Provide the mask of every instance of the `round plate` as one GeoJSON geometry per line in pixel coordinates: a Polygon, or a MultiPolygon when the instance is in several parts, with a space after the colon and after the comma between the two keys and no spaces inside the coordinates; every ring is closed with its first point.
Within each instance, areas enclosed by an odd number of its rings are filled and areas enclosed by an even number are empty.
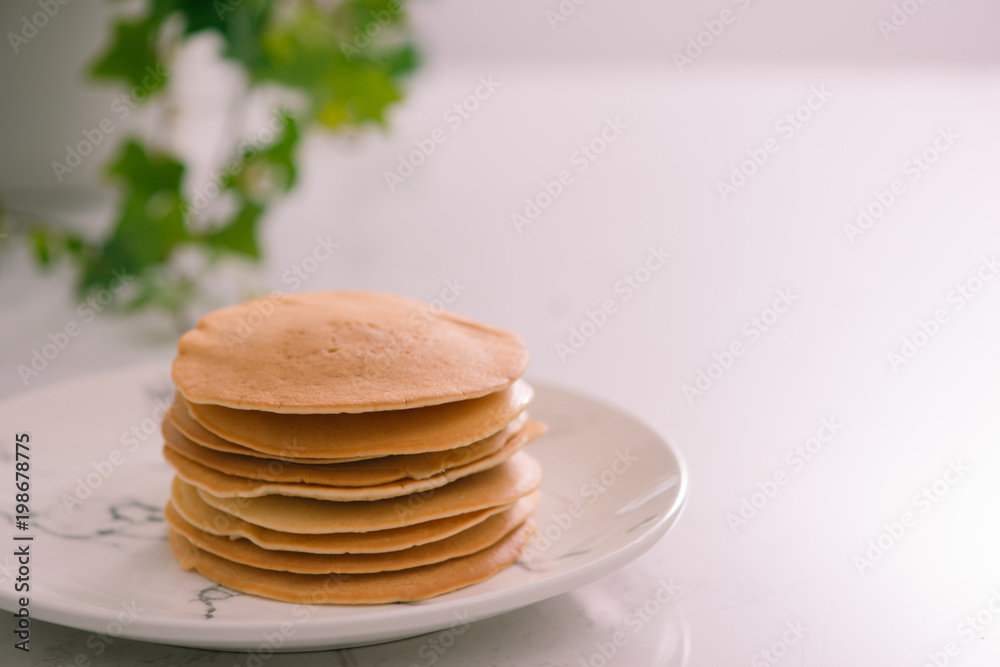
{"type": "Polygon", "coordinates": [[[180,568],[168,546],[162,512],[173,473],[162,459],[159,421],[173,394],[167,365],[158,363],[91,376],[33,391],[0,404],[3,431],[0,449],[0,538],[5,556],[0,558],[0,608],[15,612],[26,595],[31,617],[98,633],[96,642],[119,636],[183,646],[259,652],[332,649],[382,642],[462,625],[537,602],[598,579],[638,557],[662,537],[677,518],[686,495],[686,473],[678,453],[650,428],[607,404],[561,389],[538,383],[530,415],[548,424],[550,432],[528,448],[545,470],[541,500],[535,516],[539,531],[518,563],[480,584],[418,603],[371,606],[313,606],[289,604],[237,593],[180,568]],[[28,433],[31,441],[19,453],[29,456],[30,514],[26,529],[15,528],[15,434],[28,433]],[[20,565],[10,545],[29,548],[28,590],[14,591],[20,565]]]}

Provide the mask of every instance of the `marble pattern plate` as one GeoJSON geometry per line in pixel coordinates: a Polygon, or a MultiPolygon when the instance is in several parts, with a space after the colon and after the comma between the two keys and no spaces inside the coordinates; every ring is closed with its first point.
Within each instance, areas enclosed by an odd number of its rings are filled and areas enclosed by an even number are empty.
{"type": "Polygon", "coordinates": [[[519,608],[589,583],[627,564],[651,547],[677,519],[686,496],[687,476],[678,452],[650,428],[611,406],[563,389],[535,382],[537,397],[530,414],[548,424],[551,432],[528,448],[544,465],[543,494],[535,515],[540,531],[518,563],[483,583],[420,603],[362,607],[293,605],[241,594],[180,569],[168,546],[162,512],[173,471],[162,461],[159,420],[173,393],[167,364],[160,363],[107,372],[31,391],[0,404],[0,545],[0,608],[15,611],[21,596],[28,596],[31,617],[86,630],[95,646],[119,636],[182,646],[246,651],[264,657],[272,652],[313,650],[357,646],[452,629],[455,634],[469,622],[519,608]],[[30,514],[26,531],[15,528],[15,433],[30,433],[30,514]],[[29,544],[28,592],[15,592],[20,565],[9,546],[29,544]]]}

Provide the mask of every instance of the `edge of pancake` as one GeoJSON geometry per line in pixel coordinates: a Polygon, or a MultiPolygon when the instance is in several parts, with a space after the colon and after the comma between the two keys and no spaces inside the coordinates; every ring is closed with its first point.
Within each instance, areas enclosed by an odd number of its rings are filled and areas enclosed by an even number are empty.
{"type": "Polygon", "coordinates": [[[522,430],[512,436],[501,449],[490,455],[459,467],[449,469],[437,475],[419,480],[407,479],[366,487],[338,487],[315,484],[305,484],[261,481],[224,473],[199,463],[168,446],[164,446],[163,455],[167,461],[185,481],[221,498],[251,498],[272,495],[280,495],[341,502],[381,500],[430,491],[466,477],[495,467],[512,456],[525,446],[545,433],[546,428],[542,422],[528,421],[522,430]]]}
{"type": "Polygon", "coordinates": [[[206,532],[187,522],[171,501],[167,503],[164,514],[167,524],[185,537],[198,548],[230,561],[263,569],[307,574],[352,573],[369,573],[407,569],[435,563],[475,553],[491,546],[529,519],[534,510],[537,497],[532,495],[523,498],[509,508],[467,529],[445,538],[409,548],[371,554],[315,554],[292,551],[264,549],[246,539],[221,537],[206,532]]]}
{"type": "Polygon", "coordinates": [[[509,386],[487,395],[439,405],[390,412],[351,414],[285,414],[254,410],[258,418],[266,420],[259,430],[249,434],[226,429],[211,417],[212,410],[235,410],[226,406],[209,405],[203,406],[180,398],[190,418],[203,429],[226,442],[265,454],[280,457],[308,458],[317,453],[322,457],[360,460],[385,456],[448,450],[474,443],[500,431],[530,406],[535,396],[534,388],[525,380],[517,379],[509,386]],[[380,442],[352,441],[352,431],[368,432],[377,429],[382,433],[380,442]],[[286,423],[276,429],[285,440],[271,440],[258,434],[271,428],[275,419],[286,423]],[[321,447],[310,443],[309,432],[321,432],[324,439],[321,447]],[[336,441],[342,450],[339,456],[330,456],[329,440],[336,441]],[[466,431],[453,432],[456,422],[465,423],[466,431]],[[468,401],[475,401],[479,403],[470,415],[468,401]],[[422,429],[426,429],[419,438],[412,433],[422,429]],[[425,432],[429,425],[434,425],[430,433],[425,432]]]}
{"type": "Polygon", "coordinates": [[[171,420],[164,419],[161,430],[166,445],[183,456],[201,465],[226,475],[276,483],[315,484],[328,486],[367,487],[399,481],[428,479],[452,469],[476,462],[497,452],[524,427],[528,416],[523,412],[510,424],[499,432],[465,447],[439,452],[390,456],[360,461],[339,461],[331,463],[306,463],[267,459],[220,451],[200,445],[183,434],[171,420]]]}
{"type": "MultiPolygon", "coordinates": [[[[355,413],[405,409],[434,405],[483,396],[507,387],[524,373],[530,361],[526,342],[518,333],[445,310],[436,312],[425,302],[382,291],[344,291],[304,292],[254,299],[217,309],[203,316],[196,325],[180,337],[170,375],[177,389],[191,402],[281,413],[355,413]],[[363,391],[330,392],[319,404],[304,384],[284,378],[265,393],[240,391],[259,378],[252,373],[240,375],[238,371],[262,365],[254,362],[254,353],[276,343],[270,336],[275,333],[279,341],[287,338],[289,333],[304,333],[288,328],[288,319],[296,320],[303,309],[309,309],[318,327],[349,325],[374,328],[393,341],[384,343],[390,358],[386,364],[392,373],[379,379],[382,385],[371,397],[363,391]],[[406,383],[407,368],[395,365],[401,350],[422,358],[431,351],[425,363],[452,369],[469,365],[479,369],[480,377],[459,374],[449,385],[418,374],[419,392],[406,383]],[[440,349],[457,342],[459,347],[475,350],[456,364],[443,362],[440,349]],[[238,325],[251,313],[261,317],[260,325],[250,330],[257,335],[241,335],[238,325]],[[231,341],[231,337],[241,342],[237,347],[231,341]],[[424,316],[423,323],[411,321],[424,316]]],[[[309,361],[320,364],[325,377],[339,365],[314,354],[309,361]]],[[[385,357],[385,348],[363,358],[377,360],[385,357]]],[[[268,361],[264,366],[281,368],[281,362],[268,361]]],[[[346,354],[351,355],[354,343],[349,340],[346,354]]],[[[324,350],[330,354],[339,352],[339,348],[324,350]]],[[[361,379],[365,379],[364,372],[353,371],[361,379]]]]}
{"type": "Polygon", "coordinates": [[[281,531],[303,534],[319,534],[333,532],[365,532],[401,527],[510,503],[537,490],[541,486],[542,472],[540,462],[522,449],[499,465],[427,492],[374,501],[354,501],[362,504],[277,495],[248,498],[219,498],[199,488],[198,493],[207,504],[256,525],[281,531]],[[373,516],[380,522],[373,527],[373,516]],[[482,496],[484,487],[490,492],[482,496]]]}
{"type": "Polygon", "coordinates": [[[164,421],[170,421],[178,431],[197,444],[216,451],[254,457],[266,460],[278,460],[290,462],[313,464],[350,462],[363,459],[364,457],[330,458],[284,456],[280,454],[268,454],[227,440],[207,429],[190,415],[183,398],[176,391],[174,401],[164,417],[164,421]]]}
{"type": "Polygon", "coordinates": [[[196,571],[210,580],[237,591],[286,602],[317,604],[381,604],[397,602],[414,602],[431,598],[484,581],[517,561],[536,527],[530,519],[494,545],[474,554],[419,567],[383,573],[316,575],[272,571],[232,562],[200,549],[173,529],[168,531],[171,548],[182,568],[196,571]]]}
{"type": "MultiPolygon", "coordinates": [[[[228,538],[244,538],[265,549],[297,551],[303,553],[329,554],[350,553],[380,553],[413,547],[443,539],[475,525],[500,512],[507,510],[518,501],[452,516],[390,529],[365,532],[353,532],[310,534],[291,533],[258,526],[211,506],[202,499],[197,489],[175,476],[172,485],[171,501],[179,514],[190,523],[205,532],[228,538]],[[211,516],[196,516],[198,510],[211,516]]],[[[528,494],[534,497],[536,505],[539,491],[528,494]]]]}

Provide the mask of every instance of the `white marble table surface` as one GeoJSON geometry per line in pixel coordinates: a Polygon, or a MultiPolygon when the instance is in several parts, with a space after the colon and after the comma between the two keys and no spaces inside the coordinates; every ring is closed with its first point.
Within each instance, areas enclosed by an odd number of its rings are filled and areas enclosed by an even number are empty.
{"type": "MultiPolygon", "coordinates": [[[[299,288],[373,288],[433,300],[455,280],[463,286],[453,309],[519,330],[533,349],[530,375],[600,396],[651,423],[681,449],[691,473],[691,498],[678,524],[645,556],[605,579],[545,602],[475,624],[434,665],[564,667],[602,664],[596,653],[666,577],[681,587],[679,596],[626,641],[608,665],[925,665],[996,665],[1000,660],[1000,577],[1000,483],[1000,280],[994,280],[1000,249],[1000,81],[994,72],[938,69],[699,69],[680,75],[668,62],[661,68],[553,68],[490,64],[421,74],[387,134],[368,133],[352,141],[316,137],[305,151],[302,183],[266,223],[267,262],[250,286],[289,289],[282,276],[327,237],[340,246],[299,288]],[[447,137],[414,173],[390,192],[384,173],[440,126],[447,137]],[[518,231],[510,219],[565,169],[563,190],[535,220],[518,231]],[[478,77],[491,77],[501,85],[455,129],[443,114],[476,89],[478,77]],[[610,299],[614,312],[579,349],[567,354],[572,331],[610,299]],[[753,173],[724,199],[718,185],[734,168],[753,173]],[[579,150],[604,132],[607,148],[591,162],[579,150]],[[860,206],[878,217],[854,230],[860,206]]],[[[77,313],[62,272],[40,277],[19,249],[5,248],[0,267],[0,398],[102,369],[171,356],[176,333],[155,316],[126,320],[102,313],[26,388],[16,367],[77,313]]],[[[417,639],[335,652],[272,656],[266,665],[431,665],[417,639]]],[[[244,665],[248,656],[118,640],[93,664],[244,665]]],[[[89,637],[82,631],[36,622],[29,662],[13,652],[9,632],[0,643],[0,664],[69,665],[89,637]]]]}

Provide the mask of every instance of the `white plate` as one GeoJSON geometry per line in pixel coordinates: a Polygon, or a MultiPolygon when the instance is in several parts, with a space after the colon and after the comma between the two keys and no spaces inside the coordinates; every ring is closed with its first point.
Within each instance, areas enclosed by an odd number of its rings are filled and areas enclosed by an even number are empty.
{"type": "MultiPolygon", "coordinates": [[[[393,640],[457,626],[531,604],[598,579],[638,557],[662,537],[677,518],[686,495],[686,474],[678,453],[650,428],[610,406],[565,390],[539,384],[531,416],[547,423],[551,432],[528,448],[544,468],[543,496],[535,516],[540,532],[521,561],[485,582],[420,603],[362,607],[293,605],[240,594],[215,585],[199,575],[180,569],[168,546],[161,511],[173,472],[162,460],[158,420],[173,393],[167,366],[159,363],[106,373],[32,391],[0,405],[0,514],[3,518],[0,541],[0,608],[15,612],[19,596],[28,595],[31,617],[106,635],[194,647],[260,652],[340,648],[393,640]],[[30,518],[27,532],[14,528],[14,434],[30,433],[30,518]],[[11,545],[30,544],[30,592],[14,593],[18,567],[11,545]],[[29,535],[33,541],[14,541],[13,537],[29,535]]],[[[105,641],[100,634],[90,640],[94,651],[105,641]]]]}

